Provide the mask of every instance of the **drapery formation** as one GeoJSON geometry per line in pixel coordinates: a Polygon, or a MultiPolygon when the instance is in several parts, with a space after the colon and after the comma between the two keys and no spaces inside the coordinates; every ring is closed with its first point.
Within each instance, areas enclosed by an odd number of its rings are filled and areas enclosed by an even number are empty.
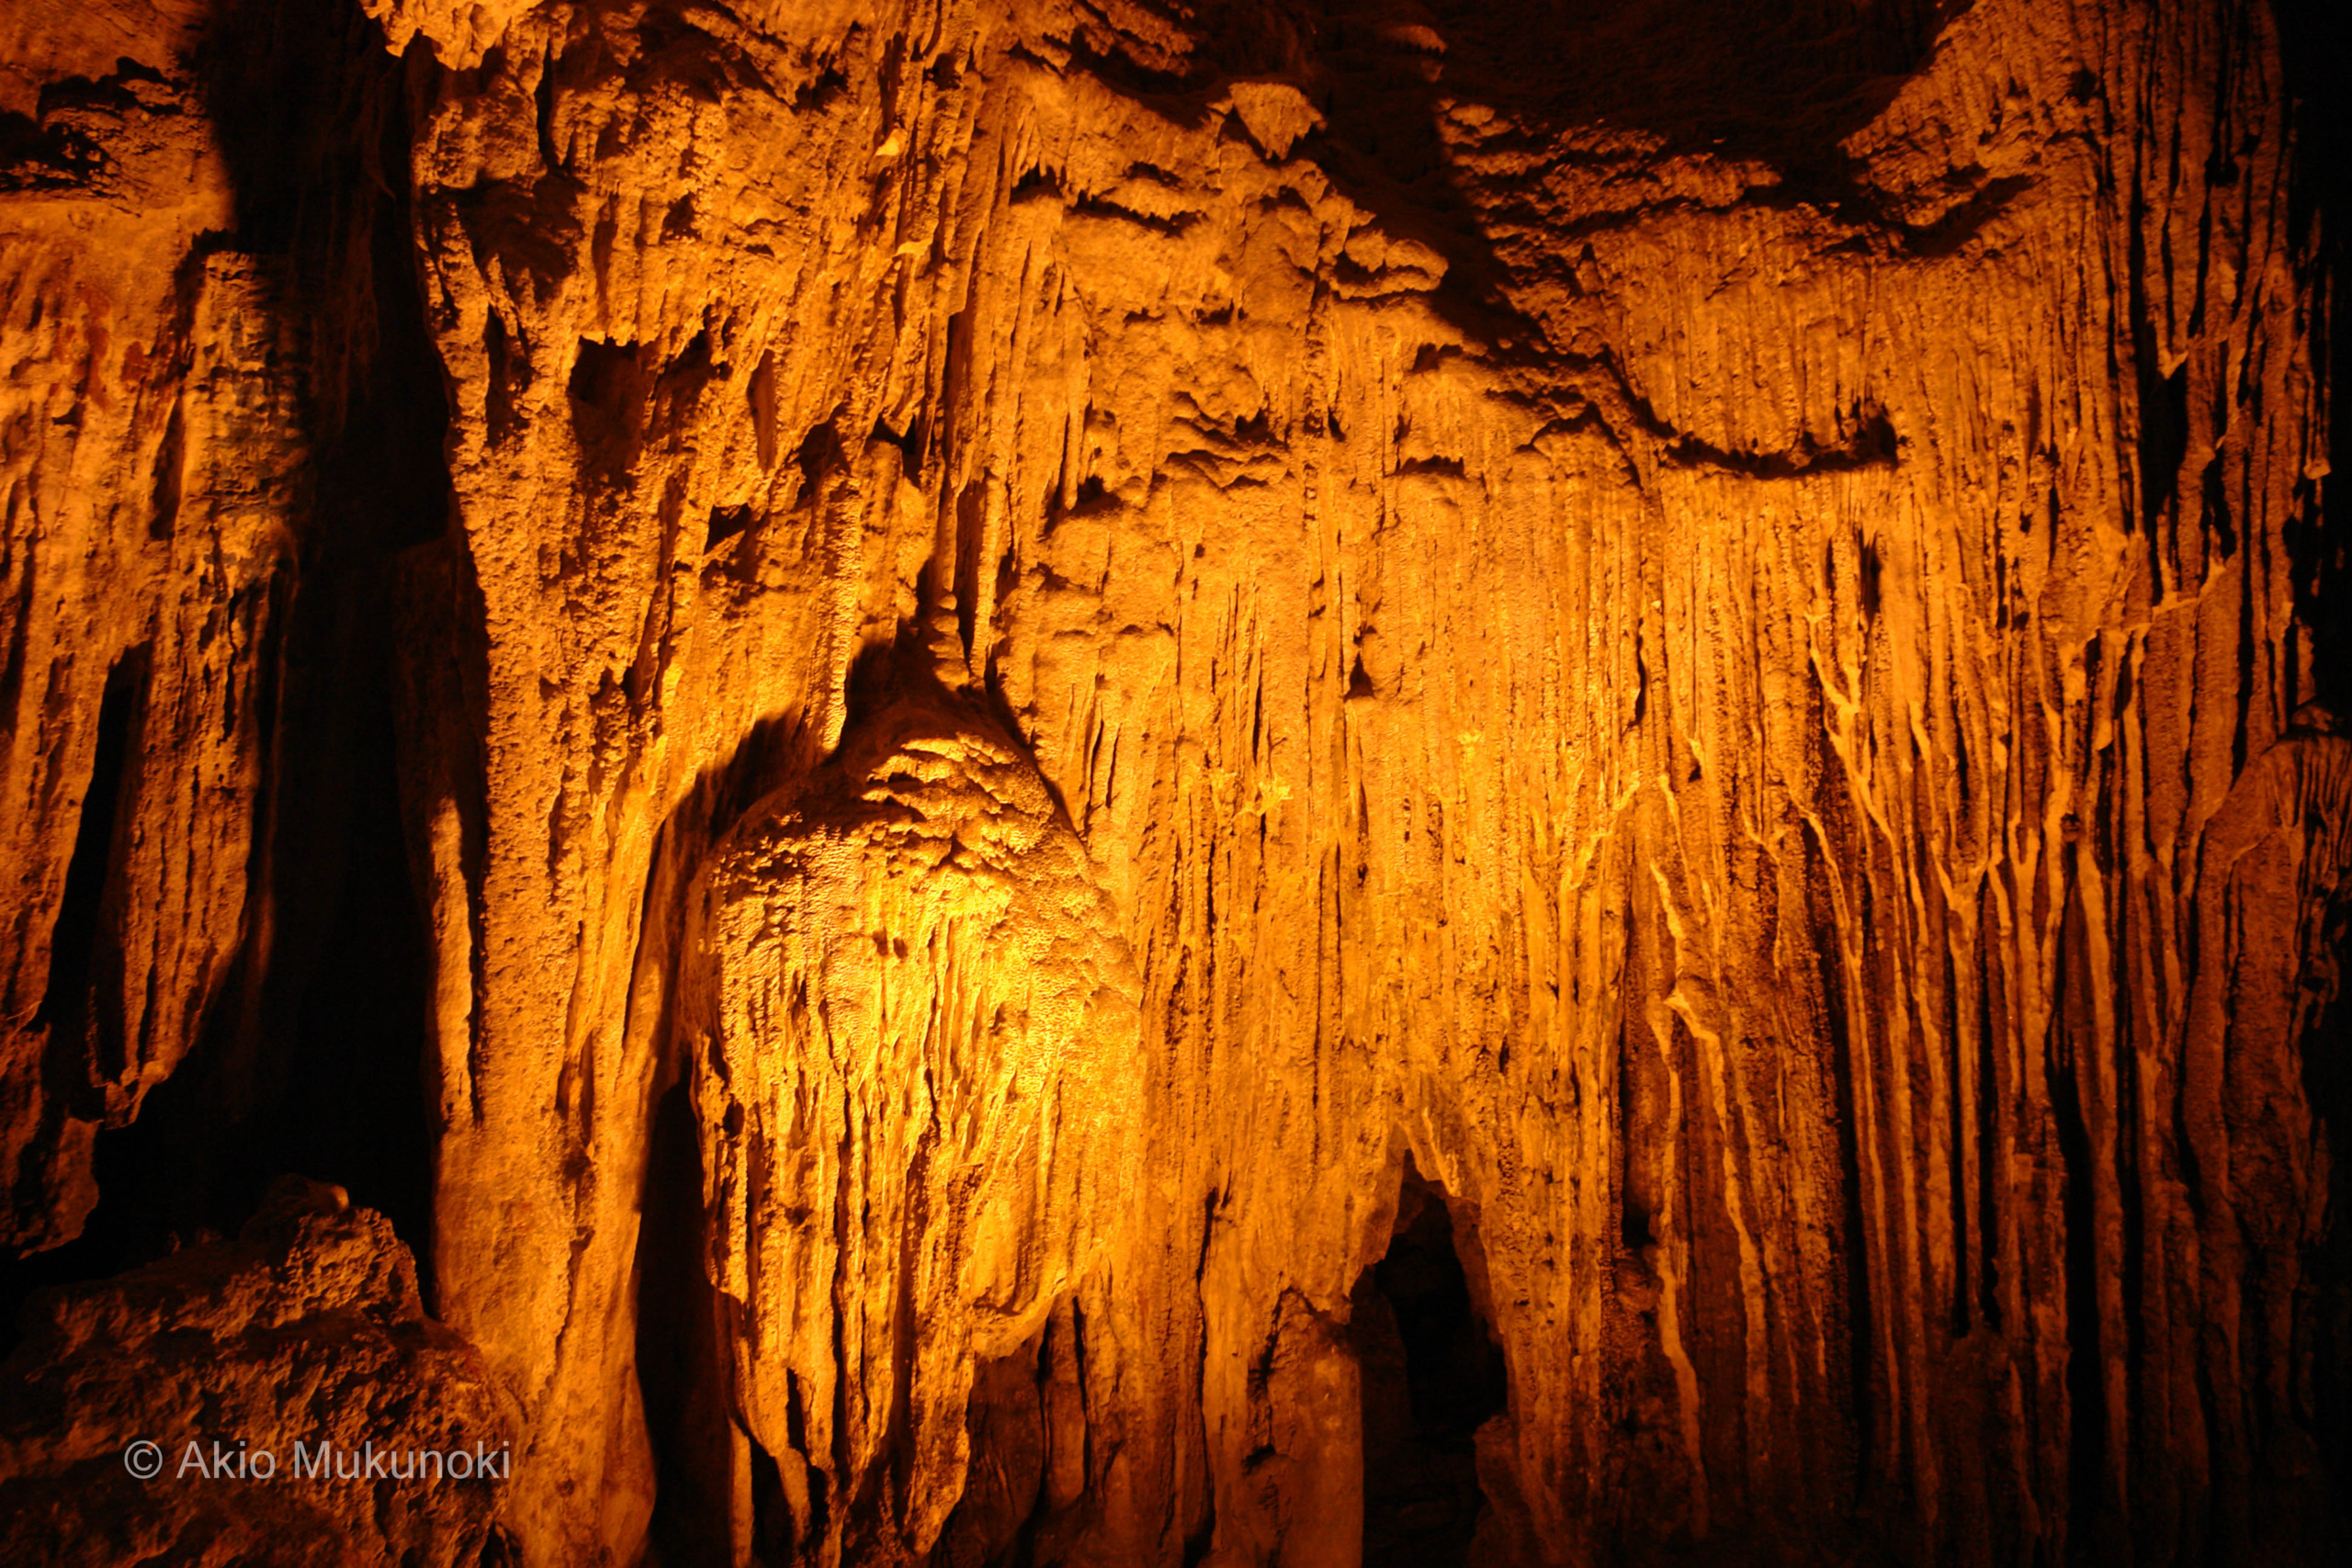
{"type": "MultiPolygon", "coordinates": [[[[1354,1564],[1364,1508],[1354,1292],[1390,1241],[1406,1161],[1444,1195],[1509,1390],[1476,1440],[1487,1561],[1584,1563],[1696,1545],[1808,1561],[1871,1542],[1908,1561],[2245,1557],[2320,1540],[2345,1388],[2324,1084],[2306,1070],[2332,1000],[2352,754],[2334,718],[2322,278],[2271,13],[2242,3],[1711,6],[491,3],[370,0],[351,47],[389,190],[363,240],[285,252],[411,270],[447,397],[447,530],[397,558],[397,770],[424,927],[434,1303],[521,1401],[510,1523],[528,1562],[633,1562],[650,1538],[713,1561],[1354,1564]]],[[[9,1147],[18,1240],[63,1240],[87,1208],[91,1138],[185,1056],[264,920],[244,864],[273,764],[243,705],[310,531],[333,532],[296,459],[338,439],[332,280],[236,243],[233,214],[106,211],[143,247],[128,266],[69,161],[5,200],[6,382],[12,736],[9,1147]],[[118,840],[75,904],[74,866],[99,796],[118,840]],[[247,387],[282,362],[309,424],[247,387]],[[104,599],[108,650],[60,630],[104,599]]],[[[160,19],[151,74],[119,76],[139,105],[177,81],[160,19]]]]}

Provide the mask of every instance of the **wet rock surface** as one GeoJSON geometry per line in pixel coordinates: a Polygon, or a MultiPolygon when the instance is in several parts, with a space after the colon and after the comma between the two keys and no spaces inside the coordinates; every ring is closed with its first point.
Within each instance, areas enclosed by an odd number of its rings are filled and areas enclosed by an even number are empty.
{"type": "MultiPolygon", "coordinates": [[[[6,532],[5,1149],[14,1243],[48,1258],[120,1232],[130,1155],[172,1104],[174,1146],[327,1157],[286,1129],[380,1102],[419,1168],[378,1176],[446,1323],[514,1404],[516,1458],[499,1522],[523,1562],[831,1564],[2160,1561],[2310,1557],[2343,1524],[2352,1285],[2333,1156],[2348,772],[2316,137],[2272,10],[2239,0],[1719,5],[554,0],[119,4],[0,29],[0,511],[6,532]],[[351,964],[390,977],[368,1052],[330,997],[351,964]],[[380,952],[320,939],[350,908],[388,910],[380,952]]],[[[188,1202],[241,1219],[254,1181],[205,1156],[188,1202]]]]}

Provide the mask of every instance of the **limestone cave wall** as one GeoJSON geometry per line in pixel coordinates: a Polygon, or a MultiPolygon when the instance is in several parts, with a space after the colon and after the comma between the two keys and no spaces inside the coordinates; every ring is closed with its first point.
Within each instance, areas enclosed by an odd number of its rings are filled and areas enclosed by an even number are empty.
{"type": "Polygon", "coordinates": [[[0,1380],[0,1536],[23,1561],[1352,1568],[1383,1564],[2313,1562],[2352,1521],[2352,1241],[2331,1142],[2351,1106],[2338,988],[2352,846],[2342,524],[2329,510],[2338,68],[2311,9],[2245,0],[18,0],[0,22],[0,1156],[27,1326],[0,1380]],[[255,1515],[180,1479],[122,1483],[125,1436],[371,1429],[467,1420],[512,1446],[506,1478],[255,1515]]]}

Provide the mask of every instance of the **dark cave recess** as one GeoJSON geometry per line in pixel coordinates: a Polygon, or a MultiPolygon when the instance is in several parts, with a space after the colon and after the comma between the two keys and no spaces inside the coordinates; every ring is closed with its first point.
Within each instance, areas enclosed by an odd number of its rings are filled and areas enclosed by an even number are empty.
{"type": "Polygon", "coordinates": [[[1486,1500],[1477,1477],[1476,1441],[1479,1427],[1508,1405],[1508,1376],[1504,1357],[1474,1295],[1464,1250],[1476,1268],[1478,1244],[1471,1227],[1457,1224],[1442,1189],[1422,1178],[1408,1158],[1402,1178],[1396,1216],[1387,1253],[1365,1275],[1353,1294],[1350,1337],[1357,1354],[1361,1377],[1364,1475],[1364,1568],[1453,1568],[1465,1562],[1486,1500]]]}

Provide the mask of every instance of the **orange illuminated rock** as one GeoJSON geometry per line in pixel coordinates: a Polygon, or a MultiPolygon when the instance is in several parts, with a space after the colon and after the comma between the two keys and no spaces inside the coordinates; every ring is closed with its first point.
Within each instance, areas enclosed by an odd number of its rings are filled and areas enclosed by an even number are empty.
{"type": "Polygon", "coordinates": [[[413,1261],[380,1215],[351,1207],[339,1190],[296,1180],[282,1184],[234,1242],[203,1242],[108,1282],[67,1288],[35,1303],[24,1344],[0,1369],[0,1544],[11,1563],[132,1564],[164,1560],[208,1563],[257,1561],[293,1565],[393,1562],[471,1568],[507,1551],[500,1524],[514,1410],[474,1351],[421,1311],[413,1261]]]}
{"type": "MultiPolygon", "coordinates": [[[[1142,1057],[1135,975],[1115,919],[1042,777],[985,714],[921,691],[886,705],[797,800],[763,802],[714,854],[686,939],[697,971],[679,1010],[701,1140],[709,1269],[732,1355],[726,1372],[746,1432],[773,1465],[807,1551],[876,1562],[922,1560],[957,1498],[967,1455],[964,1418],[976,1359],[1001,1359],[1037,1336],[1052,1305],[1129,1242],[1142,1057]]],[[[737,1522],[747,1547],[757,1519],[737,1522]]]]}
{"type": "MultiPolygon", "coordinates": [[[[519,1403],[512,1525],[527,1562],[1352,1565],[1433,1542],[1476,1562],[2226,1559],[2313,1551],[2334,1525],[2346,1401],[2324,1072],[2348,852],[2321,286],[2273,15],[2252,0],[1584,4],[560,3],[368,0],[408,118],[368,123],[410,179],[367,265],[413,270],[446,389],[449,529],[400,561],[400,787],[426,931],[434,1303],[519,1403]],[[1431,1356],[1500,1382],[1498,1404],[1433,1394],[1431,1356]]],[[[110,710],[51,587],[21,587],[16,762],[9,1120],[24,1240],[73,1232],[92,1132],[186,1055],[243,908],[225,890],[258,766],[235,727],[125,729],[126,777],[220,777],[179,817],[126,784],[85,905],[68,869],[110,710]],[[60,1036],[51,953],[80,908],[124,959],[133,1032],[60,1036]]],[[[190,281],[186,365],[131,417],[61,371],[53,307],[13,304],[9,482],[74,495],[63,411],[106,436],[113,518],[164,471],[206,564],[170,578],[138,525],[56,525],[146,565],[106,646],[153,649],[148,714],[242,690],[175,626],[240,628],[300,506],[300,461],[268,400],[277,383],[220,344],[300,344],[249,264],[109,208],[159,322],[167,265],[190,281]]],[[[61,195],[26,193],[25,276],[112,265],[40,204],[98,201],[55,160],[61,195]]],[[[40,508],[9,512],[12,585],[57,570],[40,508]]]]}
{"type": "Polygon", "coordinates": [[[233,223],[230,185],[183,48],[194,25],[180,7],[119,6],[75,17],[17,65],[51,79],[8,136],[0,183],[0,495],[6,495],[6,745],[0,765],[0,877],[6,878],[9,937],[0,947],[0,1164],[9,1184],[4,1221],[11,1247],[51,1246],[74,1236],[97,1196],[89,1170],[94,1134],[132,1119],[144,1095],[185,1058],[246,941],[252,829],[262,795],[281,621],[292,586],[296,536],[309,522],[295,330],[278,307],[282,278],[269,262],[198,243],[233,223]]]}

